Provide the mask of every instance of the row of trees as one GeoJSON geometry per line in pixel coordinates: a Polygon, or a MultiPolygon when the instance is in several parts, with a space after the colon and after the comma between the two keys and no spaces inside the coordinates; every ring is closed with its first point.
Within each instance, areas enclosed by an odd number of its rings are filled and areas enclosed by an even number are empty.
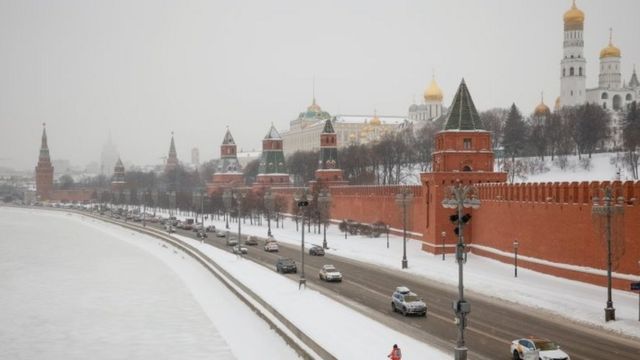
{"type": "MultiPolygon", "coordinates": [[[[493,134],[493,146],[498,158],[502,157],[501,167],[513,176],[517,171],[516,158],[526,156],[538,157],[543,161],[548,155],[552,159],[574,154],[591,157],[594,152],[604,150],[607,144],[624,151],[626,162],[634,178],[638,179],[638,170],[640,147],[640,110],[634,101],[623,114],[622,142],[616,142],[616,133],[610,133],[611,114],[599,106],[592,104],[563,108],[558,111],[532,115],[525,118],[514,103],[509,109],[498,108],[479,113],[483,127],[493,134]]],[[[338,149],[339,165],[350,184],[376,184],[383,185],[415,182],[414,174],[430,170],[435,134],[443,128],[444,117],[416,129],[410,124],[403,126],[399,131],[386,134],[378,142],[367,144],[354,144],[338,149]]],[[[128,170],[125,175],[129,187],[184,192],[188,193],[205,187],[215,170],[216,160],[204,164],[197,170],[192,171],[179,166],[174,171],[159,173],[128,170]]],[[[318,151],[299,151],[287,157],[287,166],[296,186],[300,186],[314,179],[314,173],[317,168],[319,156],[318,151]]],[[[255,181],[258,172],[259,158],[246,165],[243,171],[248,185],[255,181]]],[[[102,176],[84,180],[80,185],[105,188],[109,186],[110,179],[102,176]]],[[[65,187],[73,186],[72,179],[62,179],[61,184],[65,187]]]]}

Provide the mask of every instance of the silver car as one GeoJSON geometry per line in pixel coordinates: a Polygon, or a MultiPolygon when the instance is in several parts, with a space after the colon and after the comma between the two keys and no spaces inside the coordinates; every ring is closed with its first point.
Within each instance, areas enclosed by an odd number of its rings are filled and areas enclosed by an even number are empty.
{"type": "Polygon", "coordinates": [[[414,293],[410,291],[410,289],[404,286],[401,286],[396,288],[396,289],[392,296],[391,307],[394,312],[401,312],[404,316],[411,315],[415,315],[426,316],[427,311],[427,307],[423,300],[414,293]]]}

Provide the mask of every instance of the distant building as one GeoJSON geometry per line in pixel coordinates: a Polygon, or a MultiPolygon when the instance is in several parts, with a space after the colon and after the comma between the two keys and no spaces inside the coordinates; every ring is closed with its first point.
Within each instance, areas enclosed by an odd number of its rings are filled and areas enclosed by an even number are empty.
{"type": "Polygon", "coordinates": [[[260,160],[259,168],[257,177],[253,187],[257,189],[274,186],[290,186],[290,180],[286,165],[283,149],[283,141],[280,135],[276,129],[272,124],[267,134],[262,141],[262,154],[260,160]]]}
{"type": "Polygon", "coordinates": [[[314,98],[312,104],[294,120],[290,121],[290,128],[282,134],[283,147],[285,155],[289,155],[298,151],[314,151],[320,149],[320,139],[326,120],[331,119],[340,147],[344,147],[353,144],[364,144],[378,141],[383,135],[394,131],[402,124],[409,120],[403,116],[378,116],[376,112],[372,115],[337,115],[333,117],[319,106],[314,98]]]}
{"type": "Polygon", "coordinates": [[[412,104],[409,108],[408,116],[410,121],[418,122],[435,121],[445,113],[442,104],[443,98],[443,94],[434,77],[429,86],[425,89],[423,98],[424,102],[421,104],[412,104]]]}
{"type": "Polygon", "coordinates": [[[100,175],[111,176],[113,170],[118,158],[118,152],[112,140],[111,133],[109,133],[107,142],[103,146],[101,154],[100,169],[100,175]]]}
{"type": "Polygon", "coordinates": [[[629,81],[626,85],[622,80],[621,67],[621,50],[613,44],[611,29],[608,45],[601,50],[599,55],[600,61],[598,87],[586,89],[586,68],[587,62],[584,56],[584,40],[583,35],[585,15],[576,5],[574,0],[571,8],[564,13],[563,19],[564,23],[563,56],[561,63],[561,86],[560,95],[556,101],[555,109],[559,109],[564,106],[574,106],[589,103],[598,104],[604,109],[611,111],[612,123],[610,124],[611,140],[605,147],[614,149],[620,147],[622,143],[622,112],[634,101],[640,100],[640,83],[636,74],[635,67],[629,81]]]}
{"type": "Polygon", "coordinates": [[[191,150],[191,162],[194,167],[198,167],[200,163],[199,154],[199,149],[196,147],[191,150]]]}
{"type": "Polygon", "coordinates": [[[123,190],[126,186],[125,173],[125,169],[123,163],[119,157],[114,168],[112,180],[111,185],[111,189],[115,192],[123,190]]]}
{"type": "Polygon", "coordinates": [[[41,144],[38,161],[35,171],[36,185],[36,196],[39,201],[81,202],[87,202],[95,197],[95,191],[90,189],[78,188],[63,190],[58,190],[54,189],[53,181],[54,173],[54,168],[51,163],[45,124],[43,124],[43,130],[41,140],[41,144]]]}
{"type": "Polygon", "coordinates": [[[179,164],[179,163],[175,146],[173,132],[172,133],[170,147],[168,155],[165,166],[165,172],[168,172],[176,169],[179,164]]]}

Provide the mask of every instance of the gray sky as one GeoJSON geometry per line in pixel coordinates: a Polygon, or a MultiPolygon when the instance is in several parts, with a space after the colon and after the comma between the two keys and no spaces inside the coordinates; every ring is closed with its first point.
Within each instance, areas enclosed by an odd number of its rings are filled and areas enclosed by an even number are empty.
{"type": "MultiPolygon", "coordinates": [[[[461,78],[465,78],[478,108],[505,107],[515,101],[524,113],[530,113],[544,90],[546,103],[551,106],[559,92],[559,63],[562,55],[563,13],[570,8],[571,0],[505,0],[375,1],[371,0],[275,1],[156,1],[52,1],[0,0],[0,165],[26,169],[36,166],[42,122],[46,122],[52,159],[70,159],[75,166],[98,160],[109,130],[124,162],[138,164],[160,163],[168,151],[171,131],[175,131],[178,157],[189,162],[191,147],[200,147],[200,161],[218,157],[225,126],[229,125],[240,149],[258,149],[272,121],[281,132],[311,101],[314,75],[318,104],[331,113],[371,114],[405,115],[413,99],[420,100],[434,70],[447,107],[461,78]]],[[[628,81],[634,63],[640,64],[640,0],[577,0],[577,6],[585,12],[585,56],[587,60],[587,87],[596,87],[599,50],[607,45],[609,27],[614,27],[614,44],[622,50],[623,78],[628,81]]]]}

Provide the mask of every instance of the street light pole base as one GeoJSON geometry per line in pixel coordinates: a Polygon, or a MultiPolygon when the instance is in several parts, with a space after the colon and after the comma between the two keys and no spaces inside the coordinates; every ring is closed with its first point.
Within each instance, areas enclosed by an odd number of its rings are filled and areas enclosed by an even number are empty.
{"type": "Polygon", "coordinates": [[[615,308],[611,307],[607,307],[606,309],[605,307],[605,321],[615,321],[615,308]]]}
{"type": "Polygon", "coordinates": [[[454,355],[454,359],[457,360],[466,360],[467,358],[467,348],[464,346],[460,347],[455,347],[454,350],[455,351],[454,355]]]}
{"type": "Polygon", "coordinates": [[[402,269],[404,269],[408,268],[408,263],[407,259],[402,259],[402,269]]]}
{"type": "Polygon", "coordinates": [[[328,245],[326,241],[323,241],[323,249],[328,249],[328,245]]]}
{"type": "Polygon", "coordinates": [[[300,279],[299,280],[299,290],[304,286],[305,290],[306,288],[306,279],[302,278],[300,279]]]}

